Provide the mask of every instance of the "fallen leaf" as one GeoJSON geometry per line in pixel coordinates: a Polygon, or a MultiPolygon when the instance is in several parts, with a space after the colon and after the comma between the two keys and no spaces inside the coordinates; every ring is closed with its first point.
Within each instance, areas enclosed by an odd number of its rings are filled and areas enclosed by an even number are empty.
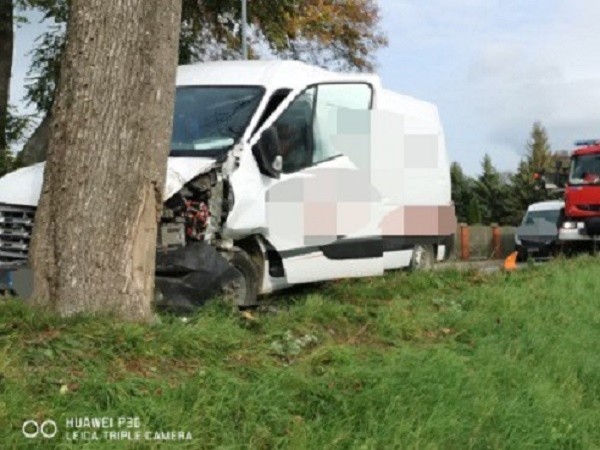
{"type": "Polygon", "coordinates": [[[246,320],[255,321],[256,321],[256,319],[251,313],[247,311],[243,311],[242,314],[242,318],[243,316],[246,320]]]}

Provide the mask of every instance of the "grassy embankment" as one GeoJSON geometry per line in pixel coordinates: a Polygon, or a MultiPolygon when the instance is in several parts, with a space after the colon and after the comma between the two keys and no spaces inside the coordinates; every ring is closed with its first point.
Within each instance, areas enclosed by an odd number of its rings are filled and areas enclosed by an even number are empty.
{"type": "Polygon", "coordinates": [[[163,442],[160,448],[203,448],[382,449],[405,448],[438,449],[600,448],[600,262],[586,258],[572,261],[560,261],[511,274],[482,275],[475,273],[441,272],[422,274],[393,273],[383,278],[336,282],[273,298],[280,310],[240,316],[214,304],[186,322],[163,316],[162,323],[150,326],[124,325],[108,319],[80,318],[66,321],[37,315],[15,302],[0,302],[0,448],[159,448],[155,441],[105,441],[100,430],[99,441],[68,441],[65,418],[138,416],[141,431],[191,431],[192,441],[163,442]],[[55,439],[24,439],[20,427],[26,419],[55,419],[60,429],[55,439]]]}

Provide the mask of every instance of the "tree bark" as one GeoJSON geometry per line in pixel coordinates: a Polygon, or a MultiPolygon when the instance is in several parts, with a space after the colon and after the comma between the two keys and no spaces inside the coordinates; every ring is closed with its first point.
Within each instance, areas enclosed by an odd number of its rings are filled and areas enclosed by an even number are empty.
{"type": "Polygon", "coordinates": [[[171,133],[181,7],[181,1],[145,0],[72,0],[58,91],[53,107],[43,188],[36,216],[31,255],[34,278],[33,304],[64,316],[79,314],[108,313],[125,320],[146,321],[152,317],[151,303],[154,290],[155,246],[171,133]]]}
{"type": "MultiPolygon", "coordinates": [[[[0,0],[0,163],[8,164],[8,146],[6,138],[8,111],[9,91],[11,74],[13,51],[13,42],[14,38],[13,29],[13,5],[12,0],[0,0]]],[[[3,170],[0,165],[0,172],[3,170]]]]}

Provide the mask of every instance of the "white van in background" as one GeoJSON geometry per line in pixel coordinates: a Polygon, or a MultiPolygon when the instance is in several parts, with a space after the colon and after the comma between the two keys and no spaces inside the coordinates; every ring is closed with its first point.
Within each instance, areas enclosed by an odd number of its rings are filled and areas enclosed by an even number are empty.
{"type": "Polygon", "coordinates": [[[534,203],[529,206],[515,234],[515,247],[518,254],[517,259],[521,262],[527,261],[529,258],[536,259],[547,259],[557,254],[560,248],[559,243],[559,227],[564,214],[565,203],[561,200],[551,200],[542,202],[534,203]]]}
{"type": "MultiPolygon", "coordinates": [[[[178,304],[183,309],[194,305],[215,292],[224,284],[234,290],[239,306],[256,304],[257,296],[295,284],[349,277],[375,276],[400,267],[426,268],[449,255],[457,223],[451,199],[449,163],[436,106],[386,90],[376,75],[334,73],[297,62],[285,61],[208,62],[185,66],[178,69],[172,145],[164,194],[164,210],[158,238],[157,287],[164,297],[178,304]]],[[[39,199],[44,163],[13,172],[0,180],[0,271],[25,266],[35,208],[39,199]]]]}

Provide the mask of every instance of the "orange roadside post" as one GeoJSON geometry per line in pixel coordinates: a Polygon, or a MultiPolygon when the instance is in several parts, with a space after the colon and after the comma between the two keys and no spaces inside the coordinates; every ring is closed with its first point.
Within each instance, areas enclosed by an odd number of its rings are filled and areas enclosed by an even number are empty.
{"type": "Polygon", "coordinates": [[[518,252],[514,251],[516,252],[511,253],[505,260],[504,265],[504,270],[511,271],[517,269],[517,258],[518,252]]]}
{"type": "Polygon", "coordinates": [[[498,224],[495,223],[491,225],[492,231],[492,259],[501,259],[501,230],[498,224]]]}

